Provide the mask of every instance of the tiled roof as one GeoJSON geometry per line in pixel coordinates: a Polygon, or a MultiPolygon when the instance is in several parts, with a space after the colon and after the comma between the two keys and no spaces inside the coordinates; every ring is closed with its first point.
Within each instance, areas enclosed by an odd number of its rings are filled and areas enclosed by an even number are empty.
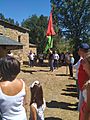
{"type": "Polygon", "coordinates": [[[0,36],[0,45],[15,46],[23,46],[23,44],[11,39],[8,37],[1,35],[0,36]]]}

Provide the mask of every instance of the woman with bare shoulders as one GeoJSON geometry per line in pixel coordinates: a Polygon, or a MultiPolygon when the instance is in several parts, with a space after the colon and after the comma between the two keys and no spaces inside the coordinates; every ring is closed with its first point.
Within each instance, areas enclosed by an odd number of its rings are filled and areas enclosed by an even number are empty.
{"type": "Polygon", "coordinates": [[[12,57],[5,57],[0,59],[0,108],[2,120],[27,120],[26,115],[25,108],[23,106],[24,99],[26,94],[25,89],[25,84],[23,80],[22,79],[18,79],[16,78],[20,71],[20,62],[14,58],[12,57]]]}

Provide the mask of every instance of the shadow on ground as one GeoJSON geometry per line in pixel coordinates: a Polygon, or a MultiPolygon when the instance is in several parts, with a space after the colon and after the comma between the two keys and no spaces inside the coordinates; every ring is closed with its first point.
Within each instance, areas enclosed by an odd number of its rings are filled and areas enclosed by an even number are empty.
{"type": "Polygon", "coordinates": [[[33,74],[33,72],[38,72],[35,70],[21,70],[22,72],[27,73],[33,74]]]}
{"type": "Polygon", "coordinates": [[[38,70],[38,72],[49,72],[51,70],[38,70]]]}
{"type": "Polygon", "coordinates": [[[65,89],[63,89],[61,90],[66,92],[65,93],[61,93],[61,95],[69,96],[76,97],[78,96],[77,92],[77,88],[76,85],[65,85],[68,87],[65,89]]]}
{"type": "Polygon", "coordinates": [[[77,97],[77,93],[61,93],[61,95],[69,96],[77,98],[75,97],[77,97]]]}
{"type": "Polygon", "coordinates": [[[50,102],[46,102],[47,107],[50,108],[58,108],[62,109],[71,110],[75,111],[77,108],[77,103],[73,104],[71,103],[62,102],[52,101],[50,102]]]}
{"type": "MultiPolygon", "coordinates": [[[[41,64],[40,62],[36,62],[35,61],[34,66],[39,67],[48,67],[49,65],[49,63],[48,62],[44,62],[41,64]]],[[[29,66],[29,61],[24,61],[23,64],[25,66],[29,66]]]]}
{"type": "Polygon", "coordinates": [[[33,72],[49,72],[51,70],[23,70],[21,69],[22,72],[27,73],[33,74],[33,72]]]}
{"type": "MultiPolygon", "coordinates": [[[[51,117],[46,117],[45,120],[63,120],[61,118],[51,117]]],[[[31,120],[30,117],[29,120],[31,120]]],[[[1,119],[0,118],[0,120],[1,120],[1,119]]]]}
{"type": "Polygon", "coordinates": [[[72,92],[77,92],[77,89],[72,87],[69,88],[63,89],[62,88],[63,91],[72,92]]]}
{"type": "Polygon", "coordinates": [[[68,87],[75,87],[76,89],[77,86],[73,84],[65,85],[68,87]]]}
{"type": "Polygon", "coordinates": [[[63,120],[60,118],[52,117],[49,117],[45,118],[45,120],[63,120]]]}
{"type": "Polygon", "coordinates": [[[64,74],[56,74],[56,76],[68,76],[70,75],[64,74]]]}

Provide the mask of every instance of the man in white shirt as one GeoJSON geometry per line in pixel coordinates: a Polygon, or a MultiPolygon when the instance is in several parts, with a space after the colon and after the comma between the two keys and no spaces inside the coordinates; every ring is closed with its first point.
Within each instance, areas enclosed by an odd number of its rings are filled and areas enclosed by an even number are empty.
{"type": "Polygon", "coordinates": [[[58,55],[56,51],[54,53],[54,68],[58,68],[59,55],[58,55]]]}
{"type": "Polygon", "coordinates": [[[29,56],[28,54],[30,65],[30,67],[33,67],[34,63],[34,53],[33,55],[32,51],[30,51],[29,56]]]}

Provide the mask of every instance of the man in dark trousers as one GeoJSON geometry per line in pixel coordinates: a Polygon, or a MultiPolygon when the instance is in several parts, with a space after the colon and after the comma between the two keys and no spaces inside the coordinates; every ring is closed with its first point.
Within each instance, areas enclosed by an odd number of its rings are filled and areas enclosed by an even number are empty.
{"type": "Polygon", "coordinates": [[[49,55],[49,59],[50,71],[52,71],[53,73],[54,67],[54,56],[53,51],[50,50],[49,53],[50,51],[49,55]]]}

